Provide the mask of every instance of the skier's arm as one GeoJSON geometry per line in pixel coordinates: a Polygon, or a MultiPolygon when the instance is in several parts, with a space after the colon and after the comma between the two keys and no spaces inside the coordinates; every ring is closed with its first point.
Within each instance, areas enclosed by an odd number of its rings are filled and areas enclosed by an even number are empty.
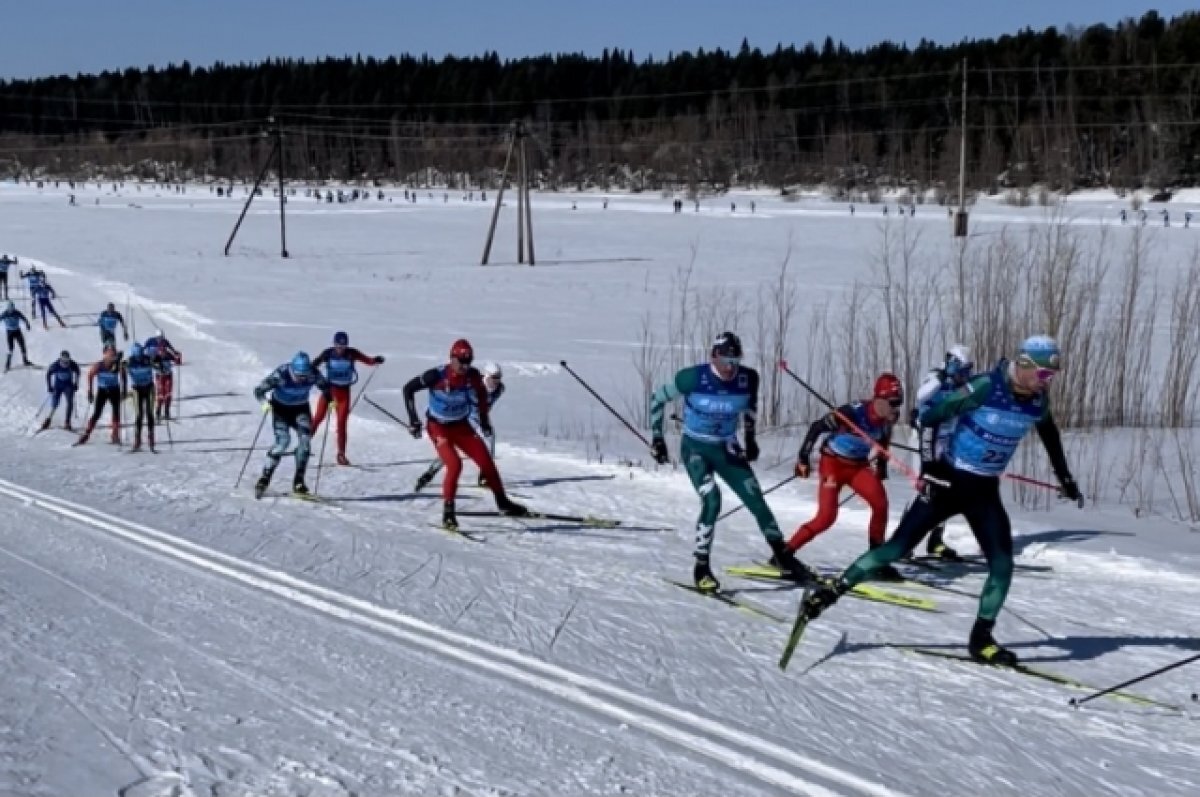
{"type": "Polygon", "coordinates": [[[913,402],[914,406],[918,407],[926,402],[936,394],[941,387],[942,380],[937,371],[931,371],[916,391],[915,397],[913,402]]]}
{"type": "Polygon", "coordinates": [[[420,427],[420,423],[415,402],[415,396],[417,392],[431,387],[436,384],[439,378],[438,369],[430,369],[415,377],[406,384],[403,390],[405,405],[409,419],[410,426],[420,427]]]}
{"type": "Polygon", "coordinates": [[[122,362],[119,367],[119,376],[121,392],[123,396],[128,393],[128,371],[126,363],[122,362]]]}
{"type": "Polygon", "coordinates": [[[851,411],[847,404],[834,412],[828,413],[811,424],[799,451],[798,460],[804,463],[809,463],[812,450],[821,436],[825,434],[833,433],[839,430],[841,423],[838,417],[838,413],[845,413],[851,411]]]}
{"type": "Polygon", "coordinates": [[[80,376],[80,369],[77,363],[72,362],[71,366],[72,380],[72,392],[76,392],[79,388],[80,376]]]}
{"type": "Polygon", "coordinates": [[[495,390],[488,394],[488,401],[489,409],[494,407],[495,405],[505,393],[506,388],[504,384],[500,383],[495,390]]]}
{"type": "Polygon", "coordinates": [[[320,353],[312,362],[314,368],[320,367],[326,363],[329,357],[331,350],[327,348],[320,353]]]}
{"type": "Polygon", "coordinates": [[[759,450],[756,438],[756,431],[758,404],[759,376],[757,371],[747,368],[745,370],[749,378],[750,393],[747,408],[743,415],[743,422],[744,444],[747,461],[752,462],[758,460],[759,450]]]}
{"type": "Polygon", "coordinates": [[[1064,482],[1072,478],[1065,455],[1060,432],[1048,408],[1045,414],[1035,427],[1050,460],[1052,468],[1060,482],[1064,482]]]}
{"type": "Polygon", "coordinates": [[[973,379],[961,388],[950,394],[940,401],[920,413],[919,418],[920,425],[925,427],[940,423],[978,408],[983,405],[991,388],[991,376],[983,375],[973,379]]]}
{"type": "Polygon", "coordinates": [[[20,320],[24,322],[28,331],[31,331],[31,326],[29,321],[27,317],[22,312],[18,310],[16,313],[20,320]]]}
{"type": "Polygon", "coordinates": [[[46,384],[47,392],[52,392],[52,379],[56,372],[57,364],[56,364],[47,369],[46,378],[46,384]]]}
{"type": "Polygon", "coordinates": [[[493,433],[490,421],[490,409],[487,391],[481,374],[476,370],[472,369],[469,373],[472,389],[474,393],[480,428],[487,437],[493,433]]]}
{"type": "Polygon", "coordinates": [[[266,394],[276,388],[279,384],[280,379],[277,371],[273,371],[254,389],[253,393],[257,401],[261,402],[265,400],[266,394]]]}
{"type": "MultiPolygon", "coordinates": [[[[882,453],[875,461],[876,474],[880,480],[886,480],[888,477],[888,456],[882,453]]],[[[881,447],[885,453],[890,450],[890,446],[892,434],[892,427],[890,424],[879,442],[880,449],[881,447]]]]}
{"type": "Polygon", "coordinates": [[[695,390],[697,380],[694,367],[678,371],[672,381],[662,385],[653,392],[650,403],[650,425],[653,438],[658,439],[663,437],[663,430],[666,405],[678,398],[687,395],[695,390]]]}
{"type": "Polygon", "coordinates": [[[352,358],[355,362],[366,365],[376,365],[382,363],[382,358],[365,355],[365,354],[356,348],[352,348],[351,351],[352,358]]]}
{"type": "Polygon", "coordinates": [[[335,403],[330,384],[322,372],[318,369],[314,368],[315,377],[315,381],[317,388],[328,403],[335,403]]]}
{"type": "Polygon", "coordinates": [[[126,326],[125,321],[122,314],[118,310],[115,314],[117,319],[121,326],[124,338],[128,338],[128,334],[126,326]]]}

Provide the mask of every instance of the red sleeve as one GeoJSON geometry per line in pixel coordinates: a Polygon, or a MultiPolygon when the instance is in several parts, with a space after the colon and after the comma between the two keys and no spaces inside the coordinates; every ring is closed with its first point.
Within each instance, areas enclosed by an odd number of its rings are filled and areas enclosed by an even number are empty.
{"type": "Polygon", "coordinates": [[[328,348],[323,350],[312,363],[313,367],[318,367],[324,364],[328,358],[331,350],[328,348]]]}
{"type": "Polygon", "coordinates": [[[363,364],[372,365],[374,364],[374,358],[366,355],[356,348],[352,348],[351,351],[352,359],[356,362],[363,364]]]}

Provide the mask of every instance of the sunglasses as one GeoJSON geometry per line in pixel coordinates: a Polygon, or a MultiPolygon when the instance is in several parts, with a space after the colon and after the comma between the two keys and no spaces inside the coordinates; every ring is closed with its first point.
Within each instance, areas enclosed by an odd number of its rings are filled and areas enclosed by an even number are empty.
{"type": "Polygon", "coordinates": [[[1044,383],[1048,383],[1056,377],[1059,373],[1058,369],[1046,368],[1038,367],[1035,371],[1035,375],[1039,382],[1044,383]]]}
{"type": "Polygon", "coordinates": [[[473,355],[459,355],[452,358],[456,361],[465,366],[471,365],[473,361],[473,355]]]}
{"type": "Polygon", "coordinates": [[[896,408],[902,407],[905,401],[901,398],[892,398],[888,399],[888,403],[891,407],[896,408]]]}
{"type": "Polygon", "coordinates": [[[742,357],[717,355],[716,358],[717,362],[728,367],[735,367],[740,365],[742,357]]]}

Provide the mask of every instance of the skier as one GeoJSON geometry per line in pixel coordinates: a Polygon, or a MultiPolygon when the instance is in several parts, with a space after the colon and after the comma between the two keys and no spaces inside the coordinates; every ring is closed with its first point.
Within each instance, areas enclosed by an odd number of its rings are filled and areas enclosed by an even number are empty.
{"type": "Polygon", "coordinates": [[[942,454],[947,487],[926,482],[923,494],[904,515],[896,531],[886,544],[863,555],[833,582],[810,592],[799,609],[806,619],[816,618],[850,588],[866,579],[876,569],[899,559],[936,525],[962,513],[987,559],[989,570],[967,648],[976,661],[1003,666],[1015,666],[1018,656],[995,641],[992,631],[1011,584],[1013,565],[1011,525],[1000,498],[999,480],[1023,437],[1035,427],[1050,459],[1064,497],[1081,502],[1081,493],[1069,470],[1058,429],[1051,414],[1046,390],[1061,367],[1061,354],[1055,339],[1037,334],[1024,341],[1014,362],[1001,359],[990,373],[975,376],[968,384],[921,413],[920,422],[927,427],[953,419],[959,420],[942,454]]]}
{"type": "Polygon", "coordinates": [[[133,451],[139,451],[141,447],[142,427],[144,422],[147,429],[147,440],[150,451],[155,454],[155,441],[154,388],[155,366],[151,357],[147,355],[143,346],[135,342],[130,348],[128,358],[125,363],[125,370],[134,394],[135,410],[133,451]]]}
{"type": "Polygon", "coordinates": [[[14,302],[9,300],[4,311],[0,316],[0,322],[2,322],[6,332],[8,351],[5,366],[5,373],[11,369],[11,362],[15,343],[19,346],[24,366],[30,366],[34,365],[28,359],[24,337],[19,324],[24,323],[28,332],[32,330],[28,319],[21,311],[17,310],[14,302]]]}
{"type": "MultiPolygon", "coordinates": [[[[377,366],[385,362],[384,356],[369,356],[349,345],[348,333],[339,330],[333,337],[333,346],[322,351],[313,362],[314,367],[324,366],[326,376],[331,386],[331,393],[336,406],[338,427],[337,432],[337,464],[344,466],[350,464],[345,454],[348,432],[351,387],[358,379],[355,363],[377,366]]],[[[312,434],[316,434],[326,416],[328,403],[323,396],[318,399],[316,410],[313,417],[312,434]]]]}
{"type": "MultiPolygon", "coordinates": [[[[58,297],[55,290],[46,280],[42,278],[32,290],[37,307],[41,312],[44,329],[48,329],[48,314],[55,317],[61,327],[65,328],[66,324],[53,306],[51,300],[58,297]]],[[[34,316],[38,313],[35,309],[34,316]]]]}
{"type": "Polygon", "coordinates": [[[109,302],[106,307],[98,316],[97,324],[99,328],[102,347],[111,344],[115,347],[116,343],[115,333],[118,324],[121,328],[124,340],[128,341],[129,337],[123,316],[115,307],[113,303],[109,302]]]}
{"type": "Polygon", "coordinates": [[[696,525],[693,579],[700,592],[717,592],[721,586],[711,570],[710,557],[721,500],[714,476],[720,476],[751,512],[774,555],[773,561],[789,578],[805,579],[808,571],[786,548],[778,525],[763,497],[761,488],[750,465],[759,457],[756,429],[759,373],[741,364],[743,347],[737,335],[727,331],[718,336],[711,345],[709,361],[679,370],[672,381],[655,389],[650,401],[651,453],[656,462],[667,465],[669,457],[663,434],[665,406],[678,398],[684,398],[684,426],[679,453],[690,479],[701,500],[701,510],[696,525]],[[745,447],[737,442],[738,417],[742,419],[745,447]]]}
{"type": "Polygon", "coordinates": [[[268,452],[262,473],[254,488],[256,498],[262,497],[290,442],[291,430],[296,430],[297,446],[295,450],[295,469],[292,493],[302,497],[310,495],[304,479],[310,451],[311,437],[311,417],[309,407],[309,397],[312,389],[317,388],[327,401],[332,400],[329,384],[319,370],[315,368],[306,352],[299,352],[287,363],[280,365],[255,388],[254,396],[260,403],[266,401],[267,392],[271,394],[269,404],[264,404],[264,411],[271,410],[275,444],[268,452]]]}
{"type": "Polygon", "coordinates": [[[428,370],[409,381],[403,389],[411,436],[420,439],[422,426],[417,414],[414,394],[426,388],[430,393],[426,414],[429,437],[446,469],[442,490],[444,504],[442,523],[450,531],[458,528],[455,506],[458,481],[462,468],[460,450],[473,460],[494,496],[498,510],[504,515],[516,517],[529,514],[524,506],[513,501],[506,495],[500,475],[486,445],[470,424],[473,397],[478,416],[479,429],[485,435],[493,435],[487,399],[487,393],[481,373],[472,366],[473,350],[468,340],[460,339],[452,344],[448,364],[428,370]]]}
{"type": "Polygon", "coordinates": [[[87,443],[102,413],[106,403],[111,404],[111,431],[110,442],[119,445],[121,400],[128,390],[128,377],[120,354],[112,343],[104,347],[102,358],[92,365],[87,374],[88,400],[94,409],[83,433],[75,445],[82,445],[87,443]],[[93,391],[98,385],[98,392],[93,391]]]}
{"type": "Polygon", "coordinates": [[[0,256],[0,291],[3,294],[1,298],[6,301],[9,297],[8,278],[8,273],[10,265],[15,265],[18,261],[14,258],[10,258],[6,253],[0,256]]]}
{"type": "Polygon", "coordinates": [[[155,417],[161,420],[169,420],[174,383],[174,367],[183,363],[182,355],[165,336],[162,329],[156,329],[153,337],[147,339],[143,347],[146,355],[150,357],[155,367],[156,400],[155,417]]]}
{"type": "Polygon", "coordinates": [[[28,272],[20,271],[20,278],[27,280],[28,291],[31,302],[31,314],[36,317],[37,303],[35,291],[37,285],[45,279],[45,274],[36,265],[32,265],[28,272]]]}
{"type": "MultiPolygon", "coordinates": [[[[954,431],[954,420],[928,426],[920,425],[920,413],[931,407],[949,394],[965,385],[971,378],[974,366],[969,349],[962,344],[954,344],[946,354],[943,366],[930,371],[918,389],[910,418],[911,426],[919,433],[920,476],[928,475],[940,479],[944,478],[940,455],[954,431]]],[[[945,527],[943,523],[935,527],[930,534],[926,547],[927,554],[949,561],[956,561],[960,559],[956,551],[944,542],[945,527]]]]}
{"type": "MultiPolygon", "coordinates": [[[[818,513],[799,528],[787,542],[787,550],[794,553],[832,526],[838,515],[840,490],[847,485],[871,507],[868,529],[869,546],[873,549],[883,545],[887,522],[888,498],[882,483],[887,477],[886,452],[890,445],[893,426],[904,400],[903,389],[900,379],[888,371],[877,376],[871,398],[846,404],[826,414],[811,425],[799,451],[795,472],[799,478],[808,478],[811,472],[811,452],[819,439],[828,434],[820,450],[818,501],[818,513]],[[864,434],[874,442],[865,441],[860,433],[864,434]]],[[[877,570],[876,577],[891,580],[904,580],[893,566],[877,570]]]]}
{"type": "MultiPolygon", "coordinates": [[[[493,362],[487,362],[482,369],[483,380],[487,395],[487,402],[489,414],[506,390],[502,380],[502,370],[499,365],[493,362]]],[[[495,459],[495,434],[483,434],[480,426],[477,400],[472,393],[469,421],[475,432],[487,443],[489,454],[495,459]]],[[[419,491],[426,487],[443,467],[443,462],[436,458],[418,479],[415,486],[415,491],[419,491]]],[[[478,487],[484,487],[488,485],[482,473],[478,476],[478,487]]]]}
{"type": "Polygon", "coordinates": [[[50,411],[38,431],[48,430],[61,399],[65,397],[65,418],[63,428],[69,431],[73,429],[71,423],[74,412],[74,397],[79,388],[80,368],[71,358],[69,352],[64,349],[59,358],[47,369],[46,383],[51,403],[50,411]]]}

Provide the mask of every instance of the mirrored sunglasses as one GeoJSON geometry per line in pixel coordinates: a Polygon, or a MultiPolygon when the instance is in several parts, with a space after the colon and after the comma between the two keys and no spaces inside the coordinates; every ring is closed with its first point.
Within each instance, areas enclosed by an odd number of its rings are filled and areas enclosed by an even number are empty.
{"type": "Polygon", "coordinates": [[[717,355],[716,359],[721,364],[728,367],[735,367],[740,365],[742,357],[732,356],[717,355]]]}

